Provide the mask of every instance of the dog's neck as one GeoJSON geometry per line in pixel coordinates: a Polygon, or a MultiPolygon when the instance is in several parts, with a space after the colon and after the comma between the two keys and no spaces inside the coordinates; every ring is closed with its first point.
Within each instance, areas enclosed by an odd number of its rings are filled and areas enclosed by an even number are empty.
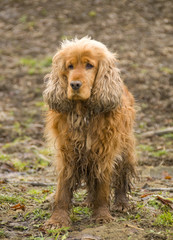
{"type": "Polygon", "coordinates": [[[62,100],[57,101],[48,101],[49,106],[50,108],[51,109],[60,113],[70,114],[75,113],[79,115],[84,116],[86,115],[91,117],[100,114],[109,112],[116,109],[120,103],[114,102],[109,102],[106,104],[100,101],[99,103],[91,98],[85,101],[68,100],[67,98],[62,100]]]}
{"type": "Polygon", "coordinates": [[[89,123],[91,116],[90,112],[85,102],[83,101],[75,101],[75,103],[72,110],[68,113],[68,116],[69,122],[73,130],[78,129],[87,128],[87,126],[89,123]]]}
{"type": "Polygon", "coordinates": [[[85,101],[74,101],[74,107],[72,111],[73,112],[75,112],[79,115],[85,115],[88,110],[87,106],[85,101]]]}

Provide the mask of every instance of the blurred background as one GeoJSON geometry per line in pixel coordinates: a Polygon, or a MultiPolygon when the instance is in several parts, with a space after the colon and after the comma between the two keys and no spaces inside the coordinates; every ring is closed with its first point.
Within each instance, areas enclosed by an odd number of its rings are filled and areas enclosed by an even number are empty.
{"type": "Polygon", "coordinates": [[[43,78],[51,69],[51,60],[61,42],[65,39],[70,39],[76,37],[80,38],[87,35],[96,40],[104,43],[112,51],[118,53],[118,66],[121,71],[121,77],[135,97],[137,106],[137,116],[135,129],[137,138],[137,151],[140,166],[164,166],[171,170],[173,162],[172,140],[173,136],[172,130],[160,136],[154,134],[149,137],[142,137],[144,132],[161,130],[173,127],[173,2],[169,0],[84,0],[0,0],[0,145],[1,151],[0,155],[1,177],[7,176],[12,173],[35,174],[44,181],[46,165],[50,165],[50,153],[45,146],[43,135],[45,106],[42,99],[43,83],[43,78]]]}
{"type": "Polygon", "coordinates": [[[172,126],[173,106],[173,40],[172,36],[173,32],[173,5],[171,0],[148,0],[144,1],[136,0],[132,1],[100,0],[86,1],[58,0],[37,0],[33,1],[27,0],[2,0],[0,3],[0,71],[0,92],[1,104],[0,108],[1,134],[0,139],[3,144],[13,140],[22,133],[19,131],[25,131],[26,135],[38,140],[42,138],[43,117],[40,109],[43,105],[42,100],[43,82],[43,78],[50,70],[52,56],[54,55],[61,41],[67,38],[70,39],[76,37],[80,38],[87,35],[97,40],[102,42],[112,51],[117,52],[119,61],[118,65],[121,71],[121,76],[134,95],[138,106],[137,123],[137,133],[152,129],[151,130],[172,126]],[[14,129],[18,128],[18,132],[14,129]]]}

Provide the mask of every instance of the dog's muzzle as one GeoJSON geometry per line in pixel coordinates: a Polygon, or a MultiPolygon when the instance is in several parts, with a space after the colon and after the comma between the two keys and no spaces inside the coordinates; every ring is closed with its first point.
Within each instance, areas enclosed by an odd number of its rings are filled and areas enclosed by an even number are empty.
{"type": "Polygon", "coordinates": [[[82,86],[82,82],[78,81],[73,81],[70,83],[70,87],[71,86],[73,90],[77,90],[82,86]]]}

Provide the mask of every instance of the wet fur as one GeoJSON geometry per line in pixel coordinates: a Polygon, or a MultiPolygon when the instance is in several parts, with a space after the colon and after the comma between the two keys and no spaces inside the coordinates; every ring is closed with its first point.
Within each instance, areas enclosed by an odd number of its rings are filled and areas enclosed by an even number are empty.
{"type": "Polygon", "coordinates": [[[70,221],[69,216],[69,209],[73,193],[80,186],[82,181],[85,181],[88,191],[88,201],[93,207],[93,217],[99,221],[110,221],[112,218],[109,212],[109,205],[110,191],[113,186],[115,193],[115,205],[122,208],[127,207],[128,198],[128,194],[130,190],[131,180],[136,175],[135,142],[133,131],[133,126],[135,114],[134,105],[134,100],[132,95],[123,83],[119,75],[119,70],[115,67],[116,60],[115,55],[110,52],[104,45],[88,38],[84,38],[80,40],[65,41],[53,59],[52,71],[49,75],[46,88],[44,92],[44,99],[48,103],[49,107],[46,120],[46,136],[49,142],[56,147],[56,167],[58,175],[57,192],[56,190],[54,210],[51,218],[48,220],[47,225],[52,226],[64,226],[69,225],[70,221]],[[89,52],[98,62],[98,68],[89,98],[84,101],[69,100],[67,96],[68,81],[66,73],[65,62],[67,60],[70,49],[74,50],[75,54],[85,51],[89,52]]]}

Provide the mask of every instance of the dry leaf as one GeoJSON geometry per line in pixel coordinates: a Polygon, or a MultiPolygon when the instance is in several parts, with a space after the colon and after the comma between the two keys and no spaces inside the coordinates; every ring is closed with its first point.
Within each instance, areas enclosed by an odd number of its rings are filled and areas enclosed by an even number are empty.
{"type": "Polygon", "coordinates": [[[164,171],[162,174],[164,179],[166,179],[171,180],[172,178],[167,171],[164,171]]]}
{"type": "Polygon", "coordinates": [[[12,209],[16,211],[17,210],[22,209],[20,210],[25,211],[25,205],[19,203],[15,205],[10,207],[12,209]]]}
{"type": "Polygon", "coordinates": [[[161,201],[162,203],[168,206],[172,209],[173,209],[173,202],[171,200],[163,198],[164,197],[158,196],[157,195],[157,200],[161,201]]]}
{"type": "Polygon", "coordinates": [[[152,193],[147,193],[142,195],[141,194],[141,198],[146,198],[148,196],[152,195],[152,193]]]}

